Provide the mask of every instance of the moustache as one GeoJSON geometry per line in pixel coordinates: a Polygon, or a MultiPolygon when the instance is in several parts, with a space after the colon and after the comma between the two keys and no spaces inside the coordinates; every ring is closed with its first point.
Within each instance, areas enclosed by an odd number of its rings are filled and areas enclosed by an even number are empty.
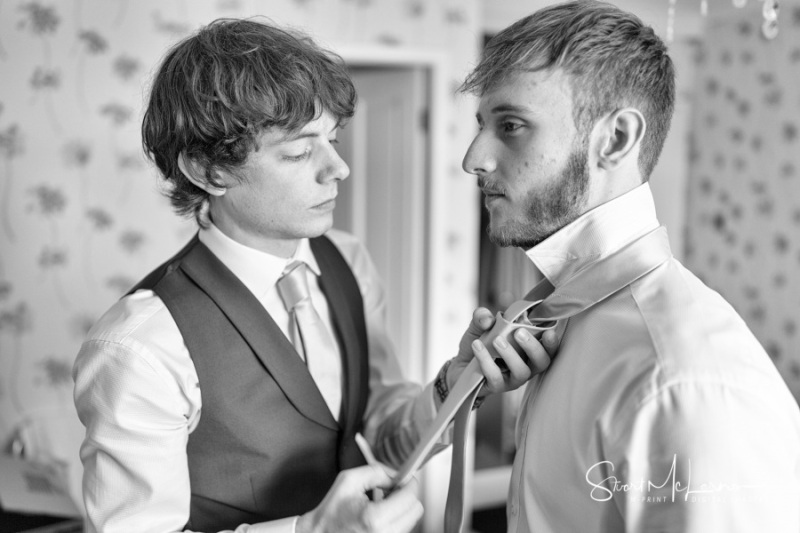
{"type": "Polygon", "coordinates": [[[487,179],[483,177],[478,177],[478,186],[485,195],[505,195],[505,190],[500,184],[491,182],[487,179]]]}

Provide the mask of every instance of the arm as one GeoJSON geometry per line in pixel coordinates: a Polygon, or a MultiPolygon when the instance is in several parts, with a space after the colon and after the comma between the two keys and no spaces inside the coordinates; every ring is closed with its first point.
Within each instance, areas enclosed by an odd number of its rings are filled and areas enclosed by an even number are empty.
{"type": "Polygon", "coordinates": [[[615,493],[614,498],[630,533],[653,531],[692,533],[723,531],[734,533],[755,531],[794,532],[800,528],[798,470],[798,416],[776,400],[771,390],[755,387],[741,388],[714,381],[699,380],[668,385],[658,392],[635,412],[626,438],[615,446],[624,459],[616,463],[615,474],[628,483],[644,482],[642,489],[615,493]]]}
{"type": "Polygon", "coordinates": [[[90,340],[83,344],[74,368],[75,402],[79,416],[86,429],[86,436],[81,448],[81,459],[84,465],[83,488],[89,531],[139,530],[144,531],[180,531],[188,518],[190,490],[185,448],[188,436],[187,420],[183,415],[174,392],[175,384],[166,382],[158,372],[129,348],[112,342],[90,340]]]}
{"type": "MultiPolygon", "coordinates": [[[[365,417],[365,435],[372,445],[377,457],[385,463],[397,467],[411,454],[425,428],[432,422],[443,399],[435,390],[433,381],[424,387],[409,382],[404,378],[386,330],[386,306],[385,295],[378,273],[366,249],[352,236],[334,231],[329,234],[348,261],[359,283],[364,303],[370,354],[370,396],[365,417]]],[[[515,389],[525,383],[533,374],[542,371],[549,363],[549,356],[540,343],[532,337],[516,339],[531,362],[527,364],[512,347],[495,344],[496,348],[505,361],[508,370],[501,370],[481,342],[472,343],[495,322],[489,310],[479,308],[461,341],[458,354],[447,366],[445,380],[447,388],[452,387],[473,356],[479,359],[488,383],[481,395],[515,389]]],[[[434,449],[434,453],[443,449],[449,442],[447,432],[440,446],[434,449]]],[[[555,352],[553,334],[545,344],[551,352],[555,352]]]]}
{"type": "MultiPolygon", "coordinates": [[[[377,270],[368,253],[361,243],[351,236],[343,235],[335,241],[350,265],[361,289],[364,306],[369,354],[369,379],[370,393],[364,417],[363,433],[380,461],[395,468],[400,466],[405,459],[414,449],[424,429],[434,419],[436,412],[433,384],[425,386],[406,380],[386,327],[386,301],[384,289],[377,270]]],[[[437,451],[445,448],[444,443],[437,451]]]]}
{"type": "MultiPolygon", "coordinates": [[[[81,449],[81,459],[84,465],[83,489],[88,531],[114,531],[165,532],[182,530],[189,518],[190,490],[186,451],[187,437],[199,418],[200,394],[194,369],[176,326],[168,320],[143,320],[133,328],[130,320],[159,313],[159,300],[138,293],[135,298],[123,300],[104,317],[81,348],[74,367],[75,402],[80,419],[86,427],[86,436],[81,449]]],[[[271,523],[237,527],[236,532],[292,532],[294,518],[271,523]]]]}

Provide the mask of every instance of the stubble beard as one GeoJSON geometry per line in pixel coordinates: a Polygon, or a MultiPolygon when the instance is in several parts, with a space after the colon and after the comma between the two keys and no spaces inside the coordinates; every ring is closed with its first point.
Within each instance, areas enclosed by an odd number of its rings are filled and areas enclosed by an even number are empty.
{"type": "Polygon", "coordinates": [[[545,188],[530,191],[525,201],[525,216],[508,222],[501,227],[495,227],[490,220],[487,232],[492,242],[503,247],[513,246],[528,250],[543,241],[559,230],[579,217],[583,212],[588,191],[589,178],[587,146],[579,141],[573,148],[564,169],[545,188]]]}

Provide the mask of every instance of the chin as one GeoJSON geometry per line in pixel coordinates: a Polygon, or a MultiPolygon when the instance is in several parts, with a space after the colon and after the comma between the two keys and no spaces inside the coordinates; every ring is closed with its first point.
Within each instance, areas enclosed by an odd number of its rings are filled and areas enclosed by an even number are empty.
{"type": "Polygon", "coordinates": [[[328,232],[333,226],[333,217],[331,216],[323,220],[316,221],[307,228],[306,237],[311,238],[318,237],[328,232]]]}
{"type": "Polygon", "coordinates": [[[487,233],[491,242],[502,247],[525,247],[528,241],[524,226],[514,221],[502,220],[492,218],[487,229],[487,233]]]}

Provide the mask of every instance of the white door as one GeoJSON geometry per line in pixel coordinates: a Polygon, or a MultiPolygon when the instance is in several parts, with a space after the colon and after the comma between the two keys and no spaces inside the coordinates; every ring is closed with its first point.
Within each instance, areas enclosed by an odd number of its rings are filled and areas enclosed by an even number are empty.
{"type": "Polygon", "coordinates": [[[361,239],[369,251],[383,280],[386,293],[388,333],[395,347],[407,378],[417,381],[423,380],[425,322],[426,208],[427,159],[426,116],[427,86],[425,69],[408,67],[374,68],[359,67],[351,70],[358,94],[358,105],[355,116],[339,135],[339,152],[351,168],[350,178],[341,184],[334,220],[335,227],[349,231],[361,239]]]}

